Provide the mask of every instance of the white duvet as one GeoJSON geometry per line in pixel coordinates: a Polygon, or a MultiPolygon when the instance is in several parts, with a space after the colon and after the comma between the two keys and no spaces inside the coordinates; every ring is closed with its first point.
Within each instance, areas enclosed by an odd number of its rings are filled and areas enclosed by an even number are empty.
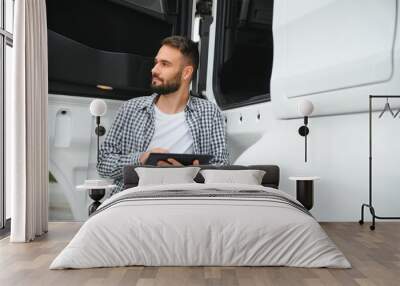
{"type": "Polygon", "coordinates": [[[72,240],[50,265],[50,269],[106,267],[135,265],[156,266],[211,266],[282,266],[350,268],[350,264],[313,217],[291,205],[277,201],[259,198],[233,197],[199,197],[147,198],[128,200],[120,199],[139,192],[153,191],[184,190],[207,192],[207,188],[221,191],[260,190],[282,196],[296,202],[290,195],[278,190],[261,186],[230,184],[194,184],[136,187],[123,191],[106,200],[100,207],[99,212],[88,219],[72,240]]]}

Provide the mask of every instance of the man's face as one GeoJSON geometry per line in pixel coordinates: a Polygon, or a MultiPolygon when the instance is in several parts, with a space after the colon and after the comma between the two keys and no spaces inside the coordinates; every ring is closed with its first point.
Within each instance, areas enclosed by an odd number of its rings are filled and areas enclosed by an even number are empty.
{"type": "Polygon", "coordinates": [[[183,56],[179,50],[175,48],[168,46],[163,45],[160,49],[158,53],[155,58],[154,66],[151,72],[152,76],[151,88],[153,92],[160,94],[168,94],[176,91],[180,88],[182,81],[182,72],[184,68],[184,60],[183,56]]]}

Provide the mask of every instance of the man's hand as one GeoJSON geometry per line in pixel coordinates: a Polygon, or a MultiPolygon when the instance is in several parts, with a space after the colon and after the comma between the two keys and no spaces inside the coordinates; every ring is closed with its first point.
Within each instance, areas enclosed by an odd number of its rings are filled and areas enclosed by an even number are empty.
{"type": "Polygon", "coordinates": [[[183,166],[180,162],[172,158],[168,158],[167,161],[165,161],[161,160],[157,162],[157,166],[183,166]]]}
{"type": "MultiPolygon", "coordinates": [[[[172,158],[170,158],[166,160],[168,161],[163,161],[161,160],[157,162],[157,166],[183,166],[180,162],[172,158]]],[[[198,159],[194,160],[192,164],[195,165],[199,165],[199,161],[197,160],[198,159]]]]}
{"type": "Polygon", "coordinates": [[[142,154],[139,159],[140,163],[143,165],[145,164],[151,152],[152,153],[168,153],[169,150],[164,148],[154,148],[149,151],[142,154]]]}

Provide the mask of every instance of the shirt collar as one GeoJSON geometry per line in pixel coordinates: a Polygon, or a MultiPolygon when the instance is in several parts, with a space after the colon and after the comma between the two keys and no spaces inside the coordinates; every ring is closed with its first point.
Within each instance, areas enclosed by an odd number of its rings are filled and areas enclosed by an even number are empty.
{"type": "MultiPolygon", "coordinates": [[[[146,109],[146,111],[150,112],[150,111],[153,106],[158,95],[155,93],[146,98],[142,103],[141,105],[141,109],[146,109]]],[[[194,111],[195,109],[195,100],[194,100],[192,95],[189,94],[189,98],[185,109],[185,112],[187,108],[187,110],[194,111]]]]}

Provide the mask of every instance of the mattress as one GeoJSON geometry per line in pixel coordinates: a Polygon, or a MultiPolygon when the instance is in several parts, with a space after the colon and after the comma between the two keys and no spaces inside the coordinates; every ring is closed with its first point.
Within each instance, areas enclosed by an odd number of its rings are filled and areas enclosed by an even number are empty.
{"type": "Polygon", "coordinates": [[[85,222],[75,236],[50,265],[50,269],[112,267],[137,265],[152,266],[277,266],[351,268],[350,263],[308,211],[290,195],[279,190],[263,186],[232,184],[192,184],[163,185],[134,187],[123,191],[104,201],[97,211],[85,222]]]}

